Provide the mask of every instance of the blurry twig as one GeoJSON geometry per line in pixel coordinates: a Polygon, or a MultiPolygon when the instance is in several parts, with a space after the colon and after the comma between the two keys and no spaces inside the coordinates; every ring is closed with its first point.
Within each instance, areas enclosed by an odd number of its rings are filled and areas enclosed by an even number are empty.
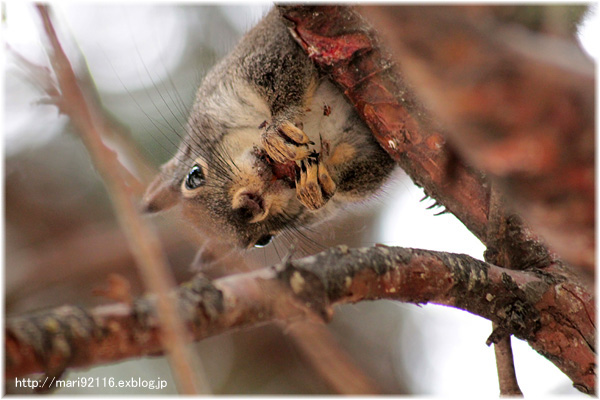
{"type": "MultiPolygon", "coordinates": [[[[89,107],[88,97],[82,90],[58,39],[53,26],[46,6],[38,5],[37,7],[43,21],[45,31],[51,45],[49,52],[50,60],[58,81],[60,105],[63,112],[67,114],[78,131],[104,181],[116,211],[119,222],[126,234],[138,264],[140,273],[149,291],[157,296],[157,315],[160,322],[160,339],[167,352],[181,391],[188,394],[197,393],[196,384],[198,378],[190,366],[190,354],[185,348],[188,336],[181,321],[175,304],[166,294],[175,285],[168,268],[159,242],[156,236],[138,214],[136,205],[131,195],[131,190],[124,181],[123,170],[114,152],[103,144],[99,130],[105,127],[100,121],[99,111],[89,107]]],[[[204,391],[208,386],[202,384],[204,391]]]]}
{"type": "Polygon", "coordinates": [[[60,106],[56,101],[60,98],[60,92],[52,75],[52,72],[49,68],[35,64],[22,55],[7,43],[5,43],[6,51],[14,57],[20,69],[25,74],[25,78],[38,87],[42,88],[47,95],[48,95],[55,105],[60,106]]]}
{"type": "MultiPolygon", "coordinates": [[[[137,171],[141,175],[143,180],[148,181],[154,172],[131,141],[127,129],[114,118],[108,115],[101,105],[99,97],[91,79],[87,79],[87,84],[83,85],[85,89],[85,93],[92,92],[92,94],[86,97],[90,108],[98,110],[95,121],[99,127],[99,134],[105,135],[118,143],[120,147],[134,163],[137,171]]],[[[7,50],[15,59],[17,64],[27,80],[42,90],[49,97],[40,99],[38,103],[55,105],[62,114],[69,115],[69,109],[66,105],[55,77],[51,69],[32,62],[11,47],[7,44],[7,50]]],[[[125,168],[121,168],[121,173],[131,190],[136,194],[143,193],[144,187],[141,182],[125,168]]],[[[78,85],[82,84],[78,79],[78,85]]]]}
{"type": "Polygon", "coordinates": [[[302,320],[288,324],[286,331],[290,333],[315,370],[324,378],[337,394],[348,395],[371,395],[382,394],[375,382],[367,376],[356,365],[327,329],[320,322],[302,320]]]}

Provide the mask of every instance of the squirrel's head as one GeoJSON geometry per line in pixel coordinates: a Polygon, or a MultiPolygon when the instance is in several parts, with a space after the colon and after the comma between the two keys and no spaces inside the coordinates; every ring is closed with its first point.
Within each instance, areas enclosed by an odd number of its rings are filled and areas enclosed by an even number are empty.
{"type": "Polygon", "coordinates": [[[143,207],[148,213],[165,210],[177,204],[181,204],[184,217],[196,226],[214,236],[230,241],[239,247],[263,246],[269,243],[271,238],[286,228],[291,228],[307,221],[311,216],[295,197],[295,177],[297,165],[293,162],[282,164],[274,163],[259,145],[260,127],[252,127],[228,130],[220,126],[221,135],[190,134],[185,138],[174,158],[162,166],[160,173],[149,186],[143,199],[143,207]],[[256,132],[247,132],[252,128],[256,132]]]}

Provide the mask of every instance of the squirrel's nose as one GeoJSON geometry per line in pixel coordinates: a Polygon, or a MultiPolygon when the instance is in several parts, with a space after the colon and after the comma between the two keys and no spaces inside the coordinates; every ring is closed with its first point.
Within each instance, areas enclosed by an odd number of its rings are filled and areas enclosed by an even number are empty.
{"type": "Polygon", "coordinates": [[[250,223],[257,222],[265,218],[267,213],[264,206],[264,199],[259,194],[241,189],[235,194],[232,203],[232,207],[236,216],[240,221],[250,223]]]}

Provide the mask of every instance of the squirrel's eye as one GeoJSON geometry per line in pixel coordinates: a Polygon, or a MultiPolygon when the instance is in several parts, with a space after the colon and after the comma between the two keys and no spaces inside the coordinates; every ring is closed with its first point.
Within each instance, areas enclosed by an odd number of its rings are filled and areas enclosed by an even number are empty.
{"type": "Polygon", "coordinates": [[[190,190],[195,189],[204,184],[205,180],[205,177],[201,167],[198,165],[194,165],[188,174],[185,183],[185,187],[190,190]]]}
{"type": "Polygon", "coordinates": [[[268,245],[272,240],[273,239],[273,235],[267,234],[268,235],[264,235],[258,239],[254,246],[258,248],[264,247],[268,245]]]}

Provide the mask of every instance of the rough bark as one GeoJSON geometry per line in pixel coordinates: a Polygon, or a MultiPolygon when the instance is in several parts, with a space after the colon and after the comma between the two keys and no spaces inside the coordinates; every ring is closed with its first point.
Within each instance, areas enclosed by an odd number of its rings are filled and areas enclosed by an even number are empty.
{"type": "MultiPolygon", "coordinates": [[[[571,40],[573,29],[572,20],[553,19],[561,26],[544,24],[544,12],[557,16],[556,9],[531,8],[533,18],[522,19],[523,8],[514,7],[361,7],[361,12],[376,20],[377,32],[351,8],[332,6],[280,6],[280,12],[287,21],[292,34],[307,53],[342,89],[384,148],[424,191],[460,219],[487,246],[486,260],[508,269],[539,269],[574,283],[581,279],[570,267],[562,263],[523,222],[521,216],[563,257],[588,274],[582,279],[593,287],[594,248],[593,129],[593,77],[589,63],[571,40]],[[552,37],[513,28],[515,21],[552,37]],[[393,53],[387,51],[378,38],[379,33],[384,34],[393,53]],[[493,195],[486,174],[496,184],[493,195]],[[560,60],[564,54],[573,54],[573,60],[560,60]],[[468,167],[462,159],[486,173],[468,167]],[[535,42],[546,46],[540,49],[535,48],[535,42]],[[455,155],[454,145],[461,154],[455,155]]],[[[502,327],[496,327],[488,342],[504,343],[504,350],[509,350],[508,337],[502,327]]],[[[504,357],[508,351],[499,351],[504,367],[513,361],[504,357]]]]}
{"type": "MultiPolygon", "coordinates": [[[[572,379],[577,388],[587,393],[595,393],[595,340],[593,296],[583,288],[563,279],[534,271],[517,271],[504,269],[472,258],[468,256],[421,250],[386,247],[354,249],[340,246],[312,256],[288,262],[263,270],[221,278],[211,282],[201,277],[180,286],[175,294],[183,317],[196,340],[233,329],[255,325],[276,319],[286,319],[306,314],[308,310],[329,319],[333,305],[364,300],[391,299],[420,304],[431,302],[460,308],[489,319],[496,323],[504,332],[528,341],[533,348],[547,357],[572,379]]],[[[12,377],[37,372],[100,364],[162,351],[153,297],[135,300],[132,306],[116,304],[99,307],[89,310],[68,306],[36,314],[9,318],[6,325],[6,375],[12,377]]]]}
{"type": "MultiPolygon", "coordinates": [[[[594,79],[592,65],[572,41],[521,30],[495,20],[487,7],[360,7],[379,22],[377,32],[351,8],[340,6],[280,6],[281,15],[288,21],[292,33],[309,55],[343,90],[381,144],[418,185],[456,216],[485,244],[489,209],[489,184],[483,174],[463,163],[462,159],[485,172],[507,196],[510,205],[568,262],[592,274],[594,263],[594,79]],[[387,36],[392,55],[382,48],[378,32],[387,36]],[[461,152],[459,159],[454,152],[454,147],[461,152]]],[[[537,242],[536,236],[523,227],[525,236],[537,242]]]]}

